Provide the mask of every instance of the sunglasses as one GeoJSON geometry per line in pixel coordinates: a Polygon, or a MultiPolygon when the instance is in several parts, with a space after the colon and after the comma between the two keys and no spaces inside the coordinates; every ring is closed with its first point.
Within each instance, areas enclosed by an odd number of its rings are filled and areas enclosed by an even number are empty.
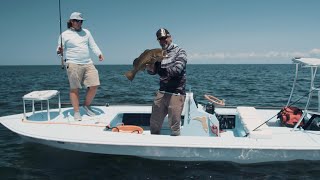
{"type": "Polygon", "coordinates": [[[84,21],[82,20],[73,19],[72,21],[75,22],[82,23],[84,21]]]}
{"type": "Polygon", "coordinates": [[[158,41],[165,40],[167,39],[167,37],[161,37],[157,39],[160,40],[158,41]]]}

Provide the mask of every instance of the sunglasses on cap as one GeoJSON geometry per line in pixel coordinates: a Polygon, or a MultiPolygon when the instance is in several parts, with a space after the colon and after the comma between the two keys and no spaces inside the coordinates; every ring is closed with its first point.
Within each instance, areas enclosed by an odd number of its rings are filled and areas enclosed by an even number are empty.
{"type": "Polygon", "coordinates": [[[82,23],[84,21],[82,20],[73,19],[72,21],[76,22],[80,23],[78,22],[82,23]]]}

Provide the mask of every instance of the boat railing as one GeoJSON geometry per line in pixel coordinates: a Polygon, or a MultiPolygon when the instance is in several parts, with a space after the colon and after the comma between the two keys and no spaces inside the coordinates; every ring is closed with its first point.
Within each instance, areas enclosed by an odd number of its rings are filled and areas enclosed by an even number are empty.
{"type": "Polygon", "coordinates": [[[304,67],[309,67],[311,72],[310,87],[308,94],[308,98],[303,112],[304,112],[299,120],[294,127],[293,130],[296,130],[304,118],[307,117],[308,113],[310,115],[320,115],[320,88],[314,86],[314,82],[316,77],[318,67],[320,66],[320,59],[314,58],[293,58],[292,60],[296,65],[295,79],[294,80],[290,96],[288,101],[287,106],[290,106],[290,104],[294,90],[296,83],[297,78],[298,76],[299,66],[304,67]],[[310,103],[313,96],[313,92],[317,91],[318,101],[318,109],[317,111],[313,111],[309,110],[310,103]]]}

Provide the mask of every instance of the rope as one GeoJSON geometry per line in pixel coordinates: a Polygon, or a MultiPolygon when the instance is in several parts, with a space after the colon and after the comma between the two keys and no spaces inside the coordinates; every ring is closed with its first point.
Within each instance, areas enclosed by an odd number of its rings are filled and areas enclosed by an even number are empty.
{"type": "MultiPolygon", "coordinates": [[[[47,122],[49,121],[43,122],[39,122],[31,121],[23,119],[22,120],[23,123],[37,124],[41,124],[56,125],[66,125],[81,126],[97,127],[106,127],[106,124],[102,125],[92,124],[84,124],[65,122],[47,122]]],[[[102,122],[101,124],[103,124],[102,122]]]]}

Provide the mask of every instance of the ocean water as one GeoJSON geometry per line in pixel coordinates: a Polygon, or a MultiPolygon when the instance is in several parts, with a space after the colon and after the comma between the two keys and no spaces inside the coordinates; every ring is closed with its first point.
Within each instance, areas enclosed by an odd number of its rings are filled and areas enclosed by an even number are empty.
{"type": "MultiPolygon", "coordinates": [[[[0,179],[318,179],[320,175],[320,161],[308,161],[300,160],[288,162],[278,162],[251,164],[240,164],[229,162],[198,162],[164,161],[151,160],[136,157],[103,155],[70,151],[24,142],[19,136],[0,125],[0,179]]],[[[187,72],[187,89],[193,91],[198,102],[207,103],[203,96],[207,93],[226,100],[226,106],[248,105],[258,107],[281,107],[286,105],[290,92],[294,76],[295,66],[288,64],[284,65],[188,65],[187,72]]],[[[64,106],[69,106],[68,83],[65,71],[58,66],[0,66],[0,116],[9,115],[23,112],[22,105],[22,96],[27,93],[36,90],[55,89],[61,91],[61,99],[64,106]]],[[[96,67],[99,70],[101,85],[94,101],[95,105],[114,104],[151,104],[155,93],[158,88],[158,77],[149,75],[145,72],[139,72],[132,83],[122,75],[132,67],[128,65],[101,65],[96,67]]],[[[306,101],[306,95],[308,95],[310,74],[309,69],[303,69],[299,75],[298,84],[292,102],[302,99],[293,105],[303,108],[306,101]]],[[[84,88],[81,92],[81,98],[86,94],[84,88]]],[[[314,97],[312,103],[313,107],[318,98],[314,97]]],[[[317,80],[314,85],[320,85],[317,80]]]]}

